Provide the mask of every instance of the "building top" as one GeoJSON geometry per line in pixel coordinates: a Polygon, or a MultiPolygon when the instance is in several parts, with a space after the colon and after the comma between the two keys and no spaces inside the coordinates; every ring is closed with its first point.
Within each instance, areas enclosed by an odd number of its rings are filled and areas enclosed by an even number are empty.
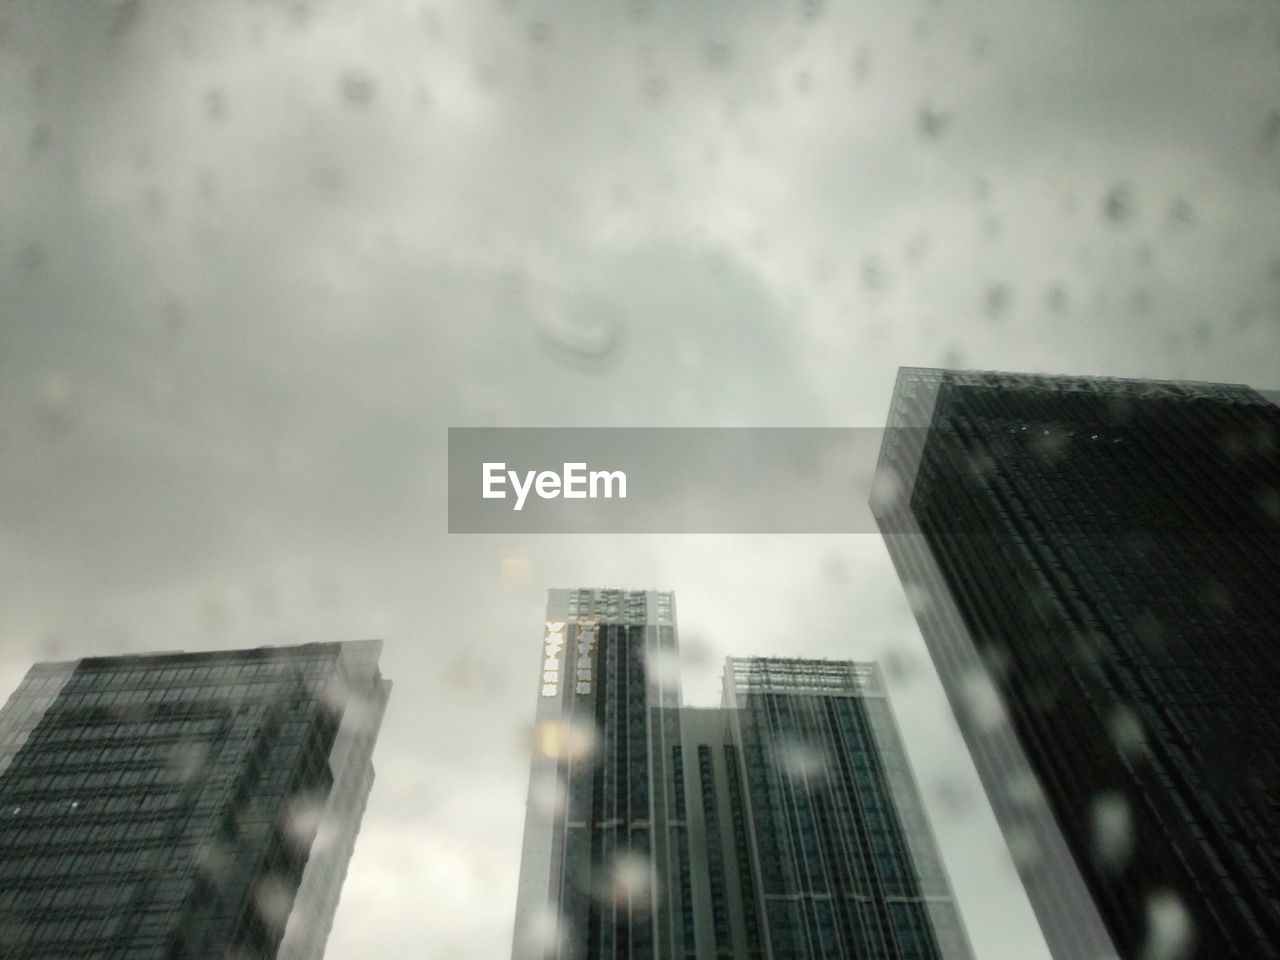
{"type": "Polygon", "coordinates": [[[884,689],[879,669],[875,663],[838,660],[763,657],[735,658],[726,659],[726,696],[732,688],[733,694],[764,693],[800,693],[834,695],[884,695],[884,689]]]}

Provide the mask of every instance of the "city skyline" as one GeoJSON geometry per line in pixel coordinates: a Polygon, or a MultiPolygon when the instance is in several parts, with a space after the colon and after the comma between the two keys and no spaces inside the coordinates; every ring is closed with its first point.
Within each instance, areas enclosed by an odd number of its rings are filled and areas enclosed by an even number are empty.
{"type": "Polygon", "coordinates": [[[894,960],[972,960],[969,943],[876,665],[850,661],[766,657],[726,658],[720,707],[688,707],[682,702],[674,596],[670,592],[609,589],[552,589],[548,593],[513,947],[514,960],[598,958],[709,958],[849,960],[872,953],[894,960]]]}

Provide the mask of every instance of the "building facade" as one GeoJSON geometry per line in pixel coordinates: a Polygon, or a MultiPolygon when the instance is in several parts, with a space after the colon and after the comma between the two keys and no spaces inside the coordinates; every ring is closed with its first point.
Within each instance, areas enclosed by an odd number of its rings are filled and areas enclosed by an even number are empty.
{"type": "Polygon", "coordinates": [[[681,704],[674,599],[669,593],[553,589],[548,605],[513,954],[517,959],[830,960],[876,957],[885,960],[970,960],[971,954],[875,665],[768,659],[729,660],[721,708],[687,708],[681,704]]]}
{"type": "Polygon", "coordinates": [[[373,774],[370,758],[390,687],[377,670],[380,640],[233,651],[108,657],[35,665],[0,712],[0,950],[5,958],[91,957],[106,960],[168,960],[215,957],[321,959],[373,774]]]}
{"type": "Polygon", "coordinates": [[[1100,957],[1224,960],[1280,958],[1280,661],[1272,649],[1280,610],[1280,409],[1247,386],[904,369],[898,375],[871,505],[1051,949],[1058,960],[1095,960],[1100,957]]]}

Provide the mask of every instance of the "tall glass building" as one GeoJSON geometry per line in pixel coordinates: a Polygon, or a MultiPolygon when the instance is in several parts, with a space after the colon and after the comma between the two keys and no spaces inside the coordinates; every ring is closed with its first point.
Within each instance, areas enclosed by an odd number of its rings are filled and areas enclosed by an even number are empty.
{"type": "Polygon", "coordinates": [[[895,387],[872,506],[1051,949],[1058,959],[1261,960],[1280,957],[1280,662],[1274,650],[1280,598],[1280,408],[1247,386],[903,369],[895,387]]]}
{"type": "Polygon", "coordinates": [[[68,957],[110,960],[171,960],[175,958],[277,958],[320,960],[374,774],[370,758],[390,687],[377,670],[380,640],[220,652],[107,657],[35,665],[0,712],[0,952],[6,959],[68,957]]]}
{"type": "Polygon", "coordinates": [[[728,660],[721,708],[686,708],[681,705],[674,600],[670,593],[553,589],[544,628],[535,741],[516,917],[514,957],[595,960],[738,958],[749,960],[834,960],[875,957],[885,960],[971,960],[970,949],[875,665],[841,662],[765,659],[728,660]]]}

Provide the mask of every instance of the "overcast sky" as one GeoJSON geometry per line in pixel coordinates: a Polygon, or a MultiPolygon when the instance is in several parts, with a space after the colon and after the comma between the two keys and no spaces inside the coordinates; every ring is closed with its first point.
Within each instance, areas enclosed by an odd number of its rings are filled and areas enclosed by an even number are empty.
{"type": "Polygon", "coordinates": [[[508,2],[63,2],[8,0],[0,9],[0,696],[13,688],[32,661],[99,653],[384,637],[383,671],[396,683],[375,758],[378,775],[330,944],[330,960],[402,956],[501,957],[509,950],[545,592],[549,586],[602,585],[675,589],[690,702],[710,704],[725,654],[776,654],[887,659],[894,703],[977,953],[984,960],[1038,960],[1044,950],[878,537],[509,537],[446,535],[445,443],[447,426],[674,425],[882,426],[899,364],[1280,384],[1280,8],[1267,4],[1073,2],[1069,4],[508,2]]]}

